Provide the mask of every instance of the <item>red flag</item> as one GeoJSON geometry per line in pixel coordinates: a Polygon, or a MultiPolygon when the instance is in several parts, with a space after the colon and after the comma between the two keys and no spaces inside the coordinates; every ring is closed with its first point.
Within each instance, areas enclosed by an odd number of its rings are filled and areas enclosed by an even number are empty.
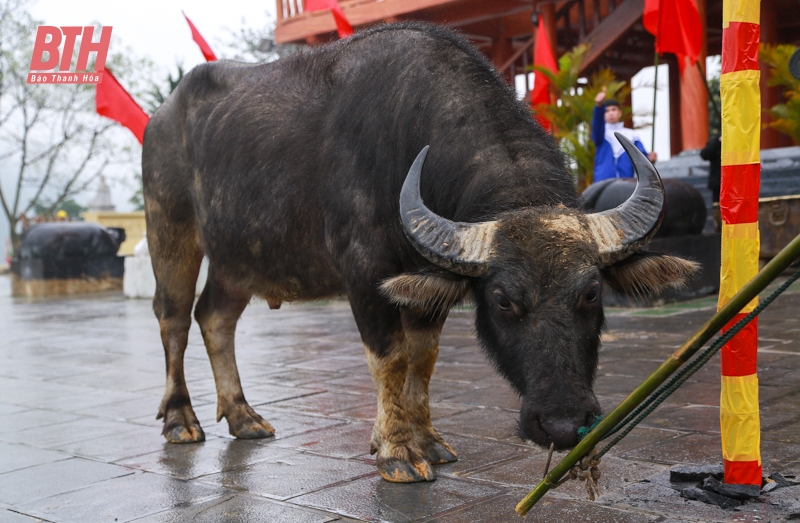
{"type": "Polygon", "coordinates": [[[181,11],[189,25],[191,31],[192,37],[195,42],[199,47],[206,60],[209,62],[217,60],[217,58],[209,45],[199,32],[195,26],[187,16],[181,11]]]}
{"type": "Polygon", "coordinates": [[[697,7],[694,0],[645,0],[643,19],[643,24],[646,30],[656,37],[655,49],[658,54],[673,53],[677,56],[681,74],[685,66],[685,57],[689,57],[690,65],[694,65],[699,58],[702,40],[702,25],[697,7]]]}
{"type": "Polygon", "coordinates": [[[345,17],[339,5],[338,0],[306,0],[305,12],[310,12],[330,9],[333,15],[336,25],[339,38],[345,38],[353,34],[353,28],[345,17]]]}
{"type": "Polygon", "coordinates": [[[110,70],[106,68],[103,73],[102,83],[96,84],[96,109],[97,113],[121,124],[131,130],[141,144],[143,140],[144,130],[149,120],[148,116],[125,89],[121,86],[115,77],[111,74],[110,70]]]}
{"type": "MultiPolygon", "coordinates": [[[[544,67],[555,73],[558,69],[557,62],[553,53],[542,16],[540,18],[536,37],[534,59],[534,65],[544,67]]],[[[550,104],[550,97],[549,90],[550,80],[546,75],[539,71],[535,71],[534,76],[534,85],[531,94],[531,106],[535,109],[536,104],[550,104]]],[[[536,115],[541,125],[547,130],[551,130],[551,123],[546,119],[540,115],[536,115]]]]}

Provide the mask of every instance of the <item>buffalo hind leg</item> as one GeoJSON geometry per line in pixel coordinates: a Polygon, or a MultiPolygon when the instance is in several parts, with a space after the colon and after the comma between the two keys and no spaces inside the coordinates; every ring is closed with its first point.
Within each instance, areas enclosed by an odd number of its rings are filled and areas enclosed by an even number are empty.
{"type": "Polygon", "coordinates": [[[457,454],[433,428],[430,416],[429,397],[428,387],[438,355],[439,338],[446,314],[442,314],[434,318],[404,310],[402,314],[404,332],[409,361],[408,371],[403,392],[406,408],[413,425],[415,446],[422,450],[424,458],[431,464],[439,464],[457,461],[457,454]]]}
{"type": "Polygon", "coordinates": [[[225,416],[228,423],[230,434],[238,438],[245,439],[267,438],[274,435],[274,428],[252,409],[245,399],[241,384],[235,357],[234,345],[235,331],[238,319],[250,300],[252,294],[226,284],[216,277],[212,266],[209,270],[209,278],[195,309],[195,316],[201,330],[212,367],[218,396],[217,423],[225,416]]]}
{"type": "Polygon", "coordinates": [[[196,233],[192,227],[181,227],[167,226],[163,228],[152,227],[147,237],[157,283],[153,304],[154,311],[158,319],[166,362],[166,383],[165,392],[156,417],[164,420],[162,435],[171,443],[201,442],[206,438],[192,408],[184,374],[184,354],[187,346],[189,330],[191,326],[191,312],[195,296],[195,286],[203,254],[196,244],[196,233]]]}

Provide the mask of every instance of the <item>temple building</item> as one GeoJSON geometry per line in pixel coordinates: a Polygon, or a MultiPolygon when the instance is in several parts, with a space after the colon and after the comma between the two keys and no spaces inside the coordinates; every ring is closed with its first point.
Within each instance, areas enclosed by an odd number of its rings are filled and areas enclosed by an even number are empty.
{"type": "MultiPolygon", "coordinates": [[[[542,17],[550,42],[557,57],[581,43],[591,44],[590,52],[582,71],[588,76],[597,68],[610,67],[619,79],[628,81],[643,68],[654,64],[654,37],[641,25],[645,0],[338,0],[344,15],[356,30],[380,23],[408,20],[421,20],[449,25],[464,33],[487,56],[511,84],[532,62],[538,17],[542,17]]],[[[708,97],[700,70],[688,67],[682,77],[678,73],[678,65],[674,55],[666,55],[659,59],[669,65],[670,139],[671,155],[702,148],[708,140],[708,97]]],[[[336,27],[330,11],[304,12],[304,0],[276,0],[278,17],[275,38],[276,43],[318,44],[337,39],[336,27]]],[[[800,4],[795,0],[761,0],[761,42],[800,44],[800,4]]],[[[722,54],[722,0],[696,0],[700,16],[704,23],[700,64],[705,64],[705,57],[722,54]]],[[[772,129],[762,129],[762,149],[792,146],[791,138],[772,129]]],[[[767,86],[767,72],[762,65],[761,82],[762,107],[770,107],[782,101],[780,90],[767,86]]],[[[766,123],[769,114],[762,115],[766,123]]]]}

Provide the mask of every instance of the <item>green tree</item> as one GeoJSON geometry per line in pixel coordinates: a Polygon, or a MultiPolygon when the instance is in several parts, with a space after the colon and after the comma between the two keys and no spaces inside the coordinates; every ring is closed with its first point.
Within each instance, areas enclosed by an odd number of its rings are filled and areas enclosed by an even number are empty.
{"type": "Polygon", "coordinates": [[[87,207],[80,205],[73,199],[66,199],[56,206],[53,205],[53,202],[47,200],[43,200],[36,203],[34,207],[34,212],[40,216],[46,216],[52,218],[54,214],[61,210],[65,211],[71,219],[79,219],[83,212],[87,211],[87,207]]]}
{"type": "Polygon", "coordinates": [[[165,84],[160,86],[157,82],[152,82],[148,95],[148,100],[147,105],[152,115],[177,87],[184,76],[185,73],[182,62],[176,63],[177,72],[173,78],[172,72],[168,72],[165,84]]]}
{"type": "MultiPolygon", "coordinates": [[[[533,66],[537,70],[546,75],[551,81],[551,87],[558,96],[555,104],[539,104],[534,108],[535,112],[548,119],[554,125],[554,135],[562,149],[570,160],[570,168],[577,187],[581,190],[592,183],[594,166],[595,146],[591,138],[591,125],[593,114],[595,96],[605,87],[608,98],[613,98],[623,101],[629,98],[631,89],[625,82],[617,81],[615,75],[608,69],[602,69],[592,75],[588,82],[582,79],[580,72],[589,50],[588,46],[580,45],[561,56],[558,62],[558,71],[551,71],[545,67],[533,66]]],[[[622,110],[624,119],[631,117],[631,108],[626,106],[622,110]]]]}
{"type": "Polygon", "coordinates": [[[771,121],[764,126],[772,128],[791,137],[795,144],[800,144],[800,81],[792,76],[789,71],[789,60],[798,47],[788,44],[776,45],[762,44],[759,55],[762,62],[769,66],[769,77],[767,85],[771,87],[777,86],[782,88],[785,102],[766,109],[772,117],[771,121]]]}

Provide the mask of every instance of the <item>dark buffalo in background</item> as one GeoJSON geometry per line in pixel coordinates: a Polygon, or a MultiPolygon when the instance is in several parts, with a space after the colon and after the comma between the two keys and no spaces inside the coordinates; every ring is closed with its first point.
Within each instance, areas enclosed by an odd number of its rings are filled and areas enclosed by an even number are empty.
{"type": "MultiPolygon", "coordinates": [[[[665,210],[663,220],[654,238],[701,234],[706,223],[707,210],[701,193],[689,183],[676,179],[662,179],[665,192],[665,210]]],[[[636,187],[636,179],[609,179],[591,185],[581,194],[581,204],[587,212],[600,212],[615,208],[630,198],[636,187]]]]}
{"type": "Polygon", "coordinates": [[[687,280],[696,266],[675,257],[637,252],[659,226],[664,191],[653,166],[627,142],[641,180],[635,194],[621,206],[604,213],[584,214],[563,157],[552,137],[534,122],[529,109],[476,49],[453,31],[422,24],[397,24],[369,29],[346,39],[267,64],[211,63],[195,67],[151,119],[144,137],[143,173],[147,234],[157,285],[154,301],[167,361],[167,386],[157,417],[164,419],[163,435],[171,442],[196,442],[205,438],[191,405],[182,368],[194,299],[194,287],[203,254],[209,258],[208,282],[194,310],[214,372],[218,395],[218,419],[226,417],[231,435],[241,438],[272,437],[275,429],[246,403],[234,357],[235,322],[254,295],[272,303],[345,295],[349,299],[377,391],[378,409],[370,447],[382,478],[399,483],[435,479],[431,465],[456,460],[457,455],[431,425],[427,388],[437,357],[440,331],[451,306],[471,294],[476,304],[476,330],[484,351],[523,399],[519,435],[538,444],[565,448],[577,442],[577,429],[601,412],[593,391],[603,317],[602,280],[624,292],[655,292],[687,280]]]}
{"type": "MultiPolygon", "coordinates": [[[[604,296],[604,304],[608,306],[647,307],[675,301],[682,301],[717,293],[719,286],[720,248],[720,235],[716,233],[702,233],[707,226],[707,209],[702,194],[691,184],[679,179],[669,178],[663,180],[665,196],[664,218],[657,232],[645,249],[671,254],[697,262],[701,269],[688,284],[656,295],[624,295],[608,291],[604,296]]],[[[616,207],[629,198],[636,187],[636,181],[632,179],[611,179],[592,184],[581,194],[581,204],[585,212],[602,212],[616,207]]]]}
{"type": "Polygon", "coordinates": [[[18,255],[12,264],[12,272],[23,279],[60,279],[109,276],[121,279],[124,269],[123,258],[116,255],[120,245],[125,239],[125,230],[120,228],[106,228],[98,224],[89,222],[52,222],[32,225],[25,230],[21,238],[18,255]]]}

